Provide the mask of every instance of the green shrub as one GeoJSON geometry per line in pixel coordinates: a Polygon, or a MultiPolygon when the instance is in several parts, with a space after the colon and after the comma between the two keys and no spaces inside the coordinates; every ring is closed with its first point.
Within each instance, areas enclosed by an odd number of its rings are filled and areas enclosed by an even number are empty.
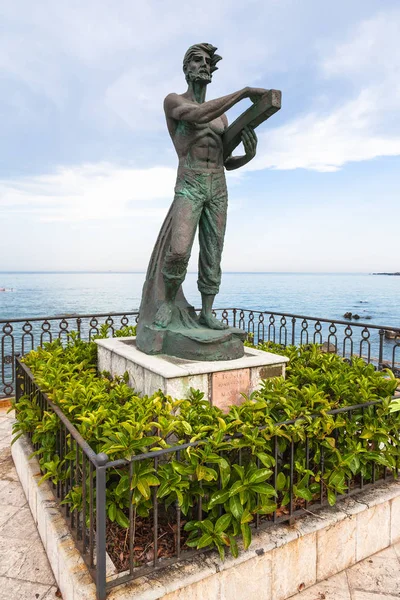
{"type": "MultiPolygon", "coordinates": [[[[379,372],[359,358],[354,358],[351,363],[334,354],[323,354],[317,345],[284,348],[270,343],[259,345],[261,349],[290,357],[286,378],[265,379],[261,389],[225,414],[205,401],[201,392],[192,390],[188,398],[172,399],[159,392],[149,397],[141,396],[128,386],[126,377],[113,379],[107,374],[98,374],[96,366],[97,347],[94,342],[83,342],[72,334],[65,348],[57,341],[29,353],[23,360],[31,370],[38,385],[63,411],[96,453],[104,452],[113,460],[188,442],[198,442],[197,446],[170,455],[155,468],[153,458],[135,462],[132,479],[125,468],[107,470],[107,518],[127,528],[130,490],[133,494],[134,515],[146,518],[152,510],[154,489],[164,510],[177,503],[185,517],[186,545],[198,548],[215,546],[223,558],[226,546],[237,556],[237,538],[241,536],[246,549],[251,541],[251,524],[257,516],[266,520],[275,511],[285,512],[290,501],[290,454],[293,441],[294,463],[293,501],[295,508],[317,500],[322,492],[332,504],[362,477],[366,483],[388,468],[394,472],[400,464],[398,427],[400,414],[394,414],[392,397],[397,383],[391,371],[379,372]],[[380,400],[376,406],[345,413],[329,414],[332,409],[360,404],[380,400]],[[194,519],[201,501],[204,521],[194,519]],[[308,462],[306,454],[306,438],[308,446],[308,462]],[[275,486],[271,485],[276,472],[275,486]]],[[[16,436],[29,432],[40,447],[37,453],[45,477],[55,483],[66,479],[68,472],[68,455],[61,461],[56,453],[57,417],[48,410],[41,416],[35,396],[24,395],[18,403],[17,420],[13,430],[16,436]]],[[[66,497],[72,508],[82,508],[82,487],[75,486],[66,497]]],[[[129,328],[124,334],[133,335],[129,328]]]]}

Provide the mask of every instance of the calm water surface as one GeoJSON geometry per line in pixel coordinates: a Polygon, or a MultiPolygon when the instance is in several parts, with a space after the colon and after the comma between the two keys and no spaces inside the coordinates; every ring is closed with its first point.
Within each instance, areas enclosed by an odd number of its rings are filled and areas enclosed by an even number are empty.
{"type": "MultiPolygon", "coordinates": [[[[371,324],[378,324],[400,327],[400,277],[376,276],[361,274],[291,274],[269,273],[224,273],[221,290],[216,302],[216,307],[232,307],[275,311],[339,319],[348,311],[359,314],[363,321],[369,315],[371,324]]],[[[121,312],[134,310],[139,307],[145,273],[0,273],[0,287],[10,291],[0,292],[0,319],[79,313],[121,312]]],[[[196,307],[200,305],[200,296],[197,290],[196,274],[189,273],[184,285],[187,298],[196,307]]]]}

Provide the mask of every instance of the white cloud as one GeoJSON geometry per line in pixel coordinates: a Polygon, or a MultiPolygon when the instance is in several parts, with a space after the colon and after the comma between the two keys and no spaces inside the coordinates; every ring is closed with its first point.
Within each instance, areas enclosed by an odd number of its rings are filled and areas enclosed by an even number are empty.
{"type": "Polygon", "coordinates": [[[353,36],[343,43],[336,47],[332,53],[322,61],[322,69],[327,77],[335,76],[344,77],[360,77],[364,80],[382,79],[382,74],[386,77],[393,78],[398,72],[400,64],[400,55],[398,51],[398,41],[400,37],[400,10],[395,9],[379,13],[372,18],[359,24],[353,36]]]}
{"type": "Polygon", "coordinates": [[[174,168],[158,167],[146,169],[136,169],[104,163],[71,167],[60,167],[54,173],[23,178],[16,180],[0,180],[0,205],[3,216],[26,213],[41,221],[75,221],[138,217],[158,217],[165,213],[165,209],[152,206],[154,201],[172,200],[173,188],[176,175],[174,168]]]}
{"type": "Polygon", "coordinates": [[[337,46],[332,53],[321,61],[321,73],[330,82],[330,110],[317,110],[296,118],[283,126],[262,132],[260,136],[260,151],[258,156],[249,166],[249,170],[269,168],[280,169],[304,168],[319,171],[335,171],[348,162],[369,160],[377,157],[400,155],[400,126],[398,117],[400,108],[400,55],[398,51],[398,42],[400,38],[400,10],[396,10],[382,13],[358,26],[349,40],[337,46]]]}

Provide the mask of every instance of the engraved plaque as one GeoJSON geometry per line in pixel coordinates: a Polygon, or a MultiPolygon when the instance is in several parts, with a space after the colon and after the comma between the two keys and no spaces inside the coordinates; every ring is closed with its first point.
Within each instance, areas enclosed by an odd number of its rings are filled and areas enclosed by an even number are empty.
{"type": "Polygon", "coordinates": [[[250,369],[241,369],[212,373],[212,404],[218,407],[224,412],[228,412],[229,406],[241,404],[244,400],[240,393],[248,394],[250,387],[250,369]]]}

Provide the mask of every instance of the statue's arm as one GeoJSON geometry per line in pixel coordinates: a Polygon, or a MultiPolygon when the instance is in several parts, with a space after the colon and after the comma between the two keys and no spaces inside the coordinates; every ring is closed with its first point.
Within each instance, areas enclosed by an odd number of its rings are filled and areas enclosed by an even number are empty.
{"type": "Polygon", "coordinates": [[[203,104],[196,104],[189,102],[184,98],[177,94],[170,94],[165,98],[164,105],[165,115],[178,121],[180,120],[202,124],[210,122],[220,116],[226,111],[232,107],[242,99],[250,97],[256,97],[264,94],[267,90],[246,87],[239,91],[229,95],[202,103],[203,104]]]}
{"type": "Polygon", "coordinates": [[[237,156],[229,156],[225,161],[224,165],[227,170],[233,170],[242,167],[255,157],[256,153],[257,143],[257,137],[255,133],[253,128],[249,127],[244,127],[242,135],[242,140],[245,151],[245,155],[237,156]]]}

